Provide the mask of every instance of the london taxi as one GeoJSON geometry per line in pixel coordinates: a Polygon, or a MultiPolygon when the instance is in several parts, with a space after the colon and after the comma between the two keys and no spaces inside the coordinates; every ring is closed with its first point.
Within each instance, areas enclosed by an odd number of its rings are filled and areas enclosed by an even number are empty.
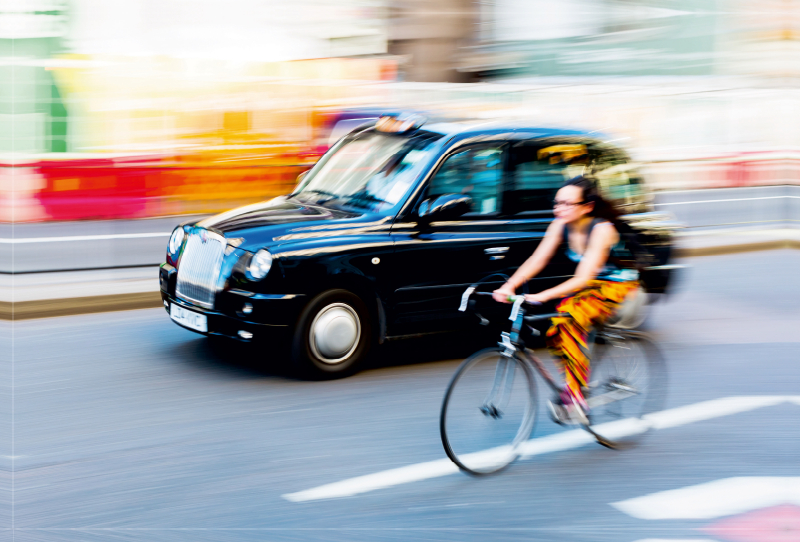
{"type": "MultiPolygon", "coordinates": [[[[553,218],[552,199],[564,180],[581,173],[595,178],[603,194],[621,208],[632,225],[647,235],[659,260],[645,280],[647,295],[663,293],[669,284],[673,225],[665,216],[652,212],[649,193],[628,154],[596,134],[498,122],[459,122],[427,124],[419,116],[398,114],[374,120],[344,136],[303,176],[292,194],[177,226],[169,240],[165,262],[160,267],[160,287],[164,305],[174,323],[199,333],[249,341],[273,331],[290,345],[291,363],[301,372],[316,377],[344,376],[358,370],[374,346],[396,336],[444,330],[475,323],[459,309],[461,293],[471,284],[495,273],[497,287],[533,252],[553,218]]],[[[567,260],[555,260],[531,285],[532,291],[563,281],[574,271],[567,260]]],[[[641,301],[626,315],[620,325],[635,326],[641,318],[641,301]]],[[[257,349],[267,358],[278,349],[257,349]]]]}

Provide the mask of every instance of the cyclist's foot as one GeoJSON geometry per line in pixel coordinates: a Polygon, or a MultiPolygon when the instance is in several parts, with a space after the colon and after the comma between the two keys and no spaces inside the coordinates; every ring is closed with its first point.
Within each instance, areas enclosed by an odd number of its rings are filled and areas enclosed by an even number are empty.
{"type": "Polygon", "coordinates": [[[585,410],[577,403],[572,404],[567,406],[566,411],[570,421],[570,423],[579,425],[586,426],[590,425],[589,419],[587,414],[585,410]]]}
{"type": "Polygon", "coordinates": [[[588,412],[588,406],[582,395],[575,395],[567,386],[558,396],[548,403],[551,419],[556,423],[560,425],[573,425],[577,424],[584,425],[589,425],[588,412]]]}
{"type": "Polygon", "coordinates": [[[555,400],[553,401],[548,401],[549,412],[551,417],[552,421],[562,426],[568,424],[568,416],[564,405],[560,403],[560,400],[555,400]]]}

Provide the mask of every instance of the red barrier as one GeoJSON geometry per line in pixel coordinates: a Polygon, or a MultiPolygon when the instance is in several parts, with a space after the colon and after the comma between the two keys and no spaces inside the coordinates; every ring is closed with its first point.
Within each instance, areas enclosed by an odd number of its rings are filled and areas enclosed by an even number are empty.
{"type": "Polygon", "coordinates": [[[128,219],[191,213],[213,213],[284,194],[294,189],[297,175],[309,167],[308,163],[299,163],[296,156],[273,157],[243,166],[241,162],[210,161],[194,158],[141,156],[141,157],[44,160],[15,165],[14,176],[6,175],[14,184],[14,190],[3,190],[2,221],[62,221],[96,219],[128,219]],[[12,195],[15,213],[11,214],[12,195]]]}

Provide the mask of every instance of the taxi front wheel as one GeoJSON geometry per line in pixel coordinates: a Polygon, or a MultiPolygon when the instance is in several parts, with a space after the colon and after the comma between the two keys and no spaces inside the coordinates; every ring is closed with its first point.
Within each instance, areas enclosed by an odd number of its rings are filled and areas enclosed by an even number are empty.
{"type": "Polygon", "coordinates": [[[323,292],[310,301],[301,314],[295,329],[292,345],[292,357],[295,368],[303,376],[311,378],[336,378],[354,373],[366,358],[373,341],[373,329],[370,313],[361,298],[349,291],[336,289],[323,292]]]}

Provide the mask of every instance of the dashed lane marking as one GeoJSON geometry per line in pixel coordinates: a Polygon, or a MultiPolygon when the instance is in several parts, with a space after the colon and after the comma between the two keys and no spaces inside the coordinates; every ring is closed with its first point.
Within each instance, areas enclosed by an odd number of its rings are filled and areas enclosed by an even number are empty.
{"type": "Polygon", "coordinates": [[[619,510],[638,519],[653,520],[686,519],[711,519],[738,514],[779,505],[790,504],[800,506],[800,477],[734,477],[672,490],[664,491],[611,504],[619,510]]]}

